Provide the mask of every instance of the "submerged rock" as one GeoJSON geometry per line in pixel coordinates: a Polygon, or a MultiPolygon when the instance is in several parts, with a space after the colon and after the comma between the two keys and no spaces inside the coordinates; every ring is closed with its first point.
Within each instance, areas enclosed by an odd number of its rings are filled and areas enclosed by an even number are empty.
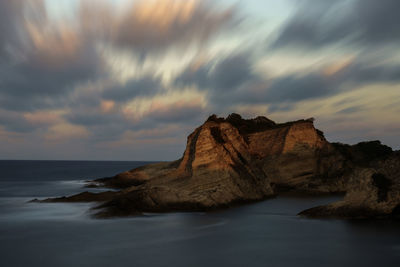
{"type": "MultiPolygon", "coordinates": [[[[262,200],[274,196],[282,191],[291,191],[316,194],[347,192],[344,203],[332,205],[343,205],[351,209],[359,204],[349,207],[350,203],[354,203],[360,199],[355,195],[364,194],[362,204],[377,187],[377,200],[381,204],[375,207],[374,200],[364,207],[389,213],[399,204],[398,172],[389,171],[389,164],[399,165],[399,160],[389,148],[377,142],[363,143],[353,146],[328,143],[322,132],[316,129],[313,124],[314,119],[310,119],[278,124],[262,116],[247,120],[236,114],[231,114],[225,119],[212,115],[188,137],[186,149],[181,159],[173,162],[152,164],[119,174],[114,177],[100,179],[93,181],[92,186],[102,185],[106,187],[119,188],[120,191],[102,195],[93,193],[49,200],[45,201],[102,201],[97,216],[103,217],[132,215],[144,212],[193,211],[203,211],[223,208],[242,203],[262,200]],[[384,209],[385,203],[390,203],[390,208],[384,209]]],[[[314,210],[304,211],[302,215],[312,216],[318,214],[326,216],[324,212],[335,209],[319,207],[314,210]]]]}

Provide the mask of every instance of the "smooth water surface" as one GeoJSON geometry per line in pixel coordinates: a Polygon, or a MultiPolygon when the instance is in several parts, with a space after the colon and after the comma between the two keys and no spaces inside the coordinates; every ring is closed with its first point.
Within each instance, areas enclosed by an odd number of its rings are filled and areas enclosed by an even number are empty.
{"type": "Polygon", "coordinates": [[[81,192],[85,180],[109,176],[145,164],[145,162],[99,162],[69,161],[0,161],[0,266],[188,266],[375,266],[400,266],[400,224],[395,222],[373,221],[311,220],[297,217],[297,213],[306,208],[335,201],[339,197],[325,197],[321,198],[284,196],[262,202],[213,213],[191,213],[149,214],[145,216],[120,219],[97,220],[91,219],[89,209],[92,204],[49,204],[27,203],[30,199],[66,195],[81,192]]]}

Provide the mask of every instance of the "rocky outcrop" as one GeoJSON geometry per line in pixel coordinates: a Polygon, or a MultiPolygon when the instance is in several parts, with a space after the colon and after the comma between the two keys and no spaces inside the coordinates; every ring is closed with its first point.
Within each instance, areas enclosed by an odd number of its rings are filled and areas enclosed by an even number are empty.
{"type": "Polygon", "coordinates": [[[350,178],[347,192],[343,200],[329,205],[312,208],[304,211],[299,214],[303,216],[314,217],[361,218],[400,218],[400,153],[393,153],[385,159],[379,160],[376,162],[371,162],[368,167],[361,168],[359,167],[353,171],[350,178]]]}
{"type": "MultiPolygon", "coordinates": [[[[213,115],[188,137],[186,149],[181,159],[172,162],[152,164],[119,174],[114,177],[99,179],[92,182],[91,186],[103,186],[121,189],[119,191],[101,195],[89,194],[45,200],[49,201],[103,201],[97,208],[97,216],[104,217],[138,214],[142,212],[201,211],[224,208],[246,202],[257,201],[274,196],[283,191],[292,191],[316,194],[346,192],[349,199],[358,182],[363,183],[361,177],[372,176],[372,170],[376,170],[376,175],[381,174],[392,179],[392,175],[384,172],[387,168],[386,163],[381,163],[380,168],[372,166],[378,161],[392,157],[392,150],[378,142],[364,143],[354,146],[328,143],[321,131],[314,128],[313,119],[278,124],[264,117],[247,120],[236,114],[232,114],[225,119],[213,115]]],[[[398,187],[392,187],[392,181],[387,185],[384,180],[376,177],[376,183],[381,188],[379,199],[392,203],[397,202],[390,192],[399,192],[398,187]]],[[[304,212],[303,215],[311,215],[313,212],[304,212]]],[[[367,189],[359,186],[363,192],[367,189]]],[[[396,156],[392,161],[397,162],[396,156]]]]}

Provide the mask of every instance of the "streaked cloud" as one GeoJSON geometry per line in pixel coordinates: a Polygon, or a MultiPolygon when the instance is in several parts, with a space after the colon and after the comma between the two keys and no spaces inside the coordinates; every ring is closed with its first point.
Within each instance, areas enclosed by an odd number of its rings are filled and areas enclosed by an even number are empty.
{"type": "Polygon", "coordinates": [[[384,0],[380,1],[370,0],[348,0],[326,1],[302,0],[304,1],[297,1],[298,9],[293,17],[291,18],[283,25],[273,46],[277,48],[288,46],[312,49],[321,48],[328,45],[335,45],[339,44],[346,45],[381,46],[388,46],[396,44],[400,39],[400,31],[398,26],[400,21],[397,11],[400,7],[399,1],[393,0],[384,0]]]}
{"type": "Polygon", "coordinates": [[[230,8],[222,10],[218,10],[210,1],[189,0],[185,1],[177,0],[141,0],[134,2],[114,25],[112,30],[115,44],[130,49],[134,49],[140,53],[145,53],[161,50],[166,50],[172,46],[176,49],[183,49],[191,45],[200,46],[223,28],[229,26],[233,23],[234,13],[234,9],[230,8]]]}
{"type": "Polygon", "coordinates": [[[111,100],[117,102],[126,102],[136,97],[145,96],[153,96],[158,93],[163,91],[163,86],[160,80],[155,77],[147,76],[139,79],[134,79],[130,80],[125,84],[118,84],[103,91],[102,95],[103,99],[111,100]]]}
{"type": "Polygon", "coordinates": [[[399,18],[396,13],[400,6],[396,0],[348,0],[326,1],[309,0],[265,1],[154,0],[94,1],[89,0],[63,1],[63,6],[44,0],[0,0],[0,145],[4,146],[0,158],[32,157],[37,150],[42,158],[74,158],[78,157],[98,159],[173,159],[181,155],[188,133],[211,114],[226,115],[231,112],[241,113],[245,116],[265,115],[279,121],[316,116],[318,126],[327,132],[330,140],[352,142],[365,139],[378,138],[395,147],[400,147],[396,138],[400,133],[399,108],[400,58],[397,54],[397,44],[400,38],[399,18]]]}

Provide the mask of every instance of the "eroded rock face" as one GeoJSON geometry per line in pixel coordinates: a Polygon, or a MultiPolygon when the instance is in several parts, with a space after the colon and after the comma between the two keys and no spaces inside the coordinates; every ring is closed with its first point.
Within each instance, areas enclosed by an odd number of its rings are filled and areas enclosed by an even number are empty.
{"type": "Polygon", "coordinates": [[[351,218],[400,218],[400,153],[394,153],[385,159],[373,163],[367,168],[357,168],[352,174],[350,178],[349,185],[345,198],[341,201],[329,205],[312,208],[301,212],[300,215],[311,217],[328,217],[351,218]]]}
{"type": "MultiPolygon", "coordinates": [[[[357,190],[351,193],[358,181],[362,181],[361,177],[373,176],[372,163],[391,155],[391,149],[374,142],[351,146],[329,143],[324,137],[323,133],[315,128],[312,119],[278,124],[264,117],[246,120],[237,114],[232,114],[225,119],[213,115],[203,125],[199,127],[188,137],[186,149],[181,159],[173,162],[152,164],[119,174],[114,177],[96,180],[92,185],[101,184],[108,187],[118,188],[122,190],[104,196],[88,194],[88,201],[103,200],[103,204],[99,206],[97,215],[102,217],[131,215],[143,212],[192,211],[218,209],[241,203],[261,200],[275,195],[284,190],[289,190],[314,194],[327,193],[347,192],[348,203],[356,200],[350,196],[359,194],[357,190]]],[[[390,182],[378,176],[378,167],[374,167],[377,173],[371,178],[379,189],[377,201],[395,203],[397,198],[392,195],[392,175],[385,172],[388,167],[382,164],[379,174],[389,177],[390,182]]],[[[47,201],[79,201],[86,195],[82,195],[65,198],[52,199],[47,201]]],[[[368,186],[360,187],[360,192],[364,192],[366,198],[368,186]]],[[[394,192],[400,192],[397,188],[394,192]]]]}
{"type": "Polygon", "coordinates": [[[104,216],[114,216],[132,214],[143,211],[154,212],[181,210],[206,210],[222,208],[238,203],[261,200],[275,195],[260,161],[254,160],[254,156],[251,152],[244,136],[240,134],[239,129],[226,121],[215,121],[211,119],[193,132],[188,138],[187,147],[182,158],[178,161],[171,163],[164,163],[143,167],[120,175],[117,179],[140,179],[145,182],[142,185],[126,189],[126,193],[103,205],[102,208],[107,208],[99,215],[104,216]]]}

